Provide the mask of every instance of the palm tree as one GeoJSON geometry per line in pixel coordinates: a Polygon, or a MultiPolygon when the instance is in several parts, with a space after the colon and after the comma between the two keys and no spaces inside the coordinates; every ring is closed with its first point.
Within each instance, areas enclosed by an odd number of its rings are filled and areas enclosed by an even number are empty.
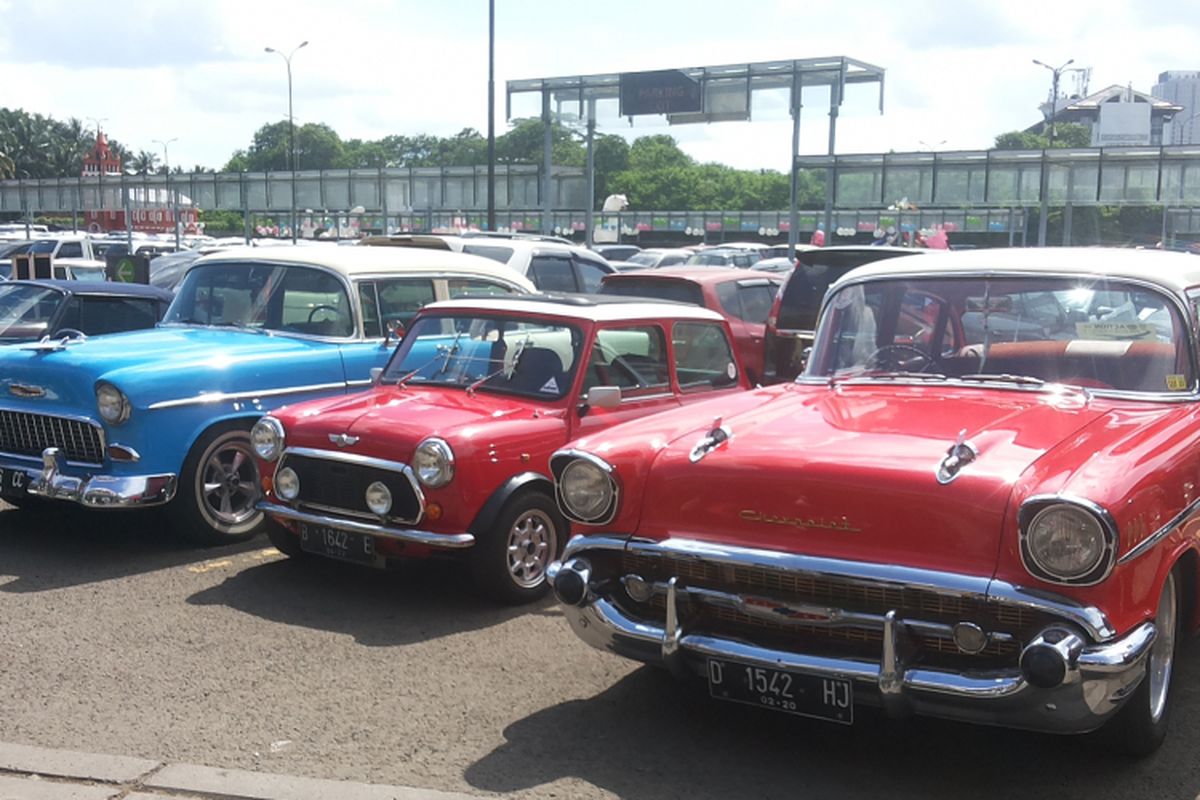
{"type": "Polygon", "coordinates": [[[159,159],[155,153],[141,149],[128,166],[135,174],[146,175],[155,172],[159,159]]]}

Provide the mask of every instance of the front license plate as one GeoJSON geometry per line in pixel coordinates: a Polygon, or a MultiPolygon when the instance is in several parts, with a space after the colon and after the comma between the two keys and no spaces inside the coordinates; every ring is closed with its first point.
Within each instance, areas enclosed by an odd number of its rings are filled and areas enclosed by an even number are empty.
{"type": "Polygon", "coordinates": [[[301,548],[305,551],[332,558],[366,565],[380,567],[384,566],[385,559],[376,553],[374,537],[330,527],[300,523],[301,548]]]}
{"type": "Polygon", "coordinates": [[[846,724],[853,723],[853,687],[849,680],[816,676],[797,672],[756,666],[716,659],[708,659],[708,681],[711,696],[718,699],[747,704],[767,709],[846,724]]]}
{"type": "Polygon", "coordinates": [[[20,499],[26,496],[29,480],[27,475],[22,469],[0,468],[0,498],[20,499]]]}

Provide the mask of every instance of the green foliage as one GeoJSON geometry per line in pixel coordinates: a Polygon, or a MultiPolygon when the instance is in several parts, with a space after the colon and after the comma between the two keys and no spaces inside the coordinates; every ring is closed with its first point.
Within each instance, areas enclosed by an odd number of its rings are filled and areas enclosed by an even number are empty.
{"type": "MultiPolygon", "coordinates": [[[[1047,149],[1049,145],[1049,138],[1046,131],[1039,133],[1032,133],[1024,131],[1012,131],[996,136],[994,149],[1005,150],[1032,150],[1047,149]]],[[[1056,123],[1054,148],[1085,148],[1091,146],[1091,134],[1088,126],[1076,123],[1056,123]]]]}
{"type": "Polygon", "coordinates": [[[238,235],[244,232],[244,218],[240,212],[219,210],[200,210],[197,219],[205,224],[205,233],[211,235],[238,235]]]}

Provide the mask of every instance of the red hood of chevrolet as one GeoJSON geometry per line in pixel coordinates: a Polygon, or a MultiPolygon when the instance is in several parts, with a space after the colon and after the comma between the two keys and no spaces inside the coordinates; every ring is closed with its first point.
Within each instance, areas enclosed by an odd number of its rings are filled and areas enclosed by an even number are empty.
{"type": "Polygon", "coordinates": [[[1103,414],[1089,407],[1081,395],[934,387],[796,386],[748,412],[723,419],[733,438],[695,463],[689,457],[700,436],[691,433],[674,441],[661,452],[648,477],[638,535],[656,538],[677,536],[735,545],[989,575],[994,572],[1004,516],[1014,482],[1036,459],[1103,414]],[[962,430],[979,455],[948,484],[940,486],[935,474],[962,430]]]}

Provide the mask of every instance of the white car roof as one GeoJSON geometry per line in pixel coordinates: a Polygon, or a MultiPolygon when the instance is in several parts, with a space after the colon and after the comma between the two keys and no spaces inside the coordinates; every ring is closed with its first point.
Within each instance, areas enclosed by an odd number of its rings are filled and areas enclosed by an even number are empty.
{"type": "Polygon", "coordinates": [[[506,266],[484,257],[436,249],[395,247],[292,247],[283,245],[269,248],[241,247],[222,249],[197,260],[196,265],[218,262],[237,261],[283,263],[321,266],[336,271],[349,278],[371,274],[383,274],[399,272],[419,272],[468,277],[487,277],[519,286],[531,293],[536,291],[533,283],[506,266]]]}
{"type": "Polygon", "coordinates": [[[1140,280],[1158,284],[1175,293],[1200,285],[1200,256],[1151,249],[1064,247],[1006,248],[931,252],[919,259],[886,259],[856,268],[841,278],[837,283],[876,277],[954,274],[1006,273],[1095,276],[1140,280]]]}
{"type": "Polygon", "coordinates": [[[691,320],[720,321],[724,319],[720,314],[705,308],[685,303],[658,302],[617,296],[542,295],[530,298],[498,296],[478,299],[464,298],[435,302],[424,306],[421,311],[494,310],[535,315],[551,315],[597,322],[667,318],[691,320]]]}

